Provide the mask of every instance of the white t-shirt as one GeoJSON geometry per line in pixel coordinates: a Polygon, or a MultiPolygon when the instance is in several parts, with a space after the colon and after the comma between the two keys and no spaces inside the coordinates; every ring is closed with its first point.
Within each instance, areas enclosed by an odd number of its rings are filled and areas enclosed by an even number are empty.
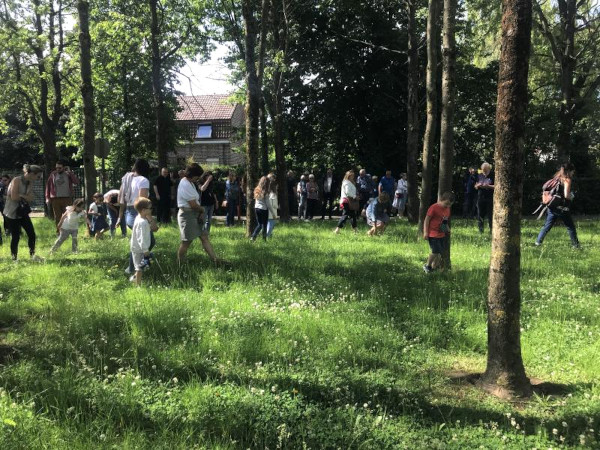
{"type": "Polygon", "coordinates": [[[150,184],[148,179],[142,176],[134,176],[131,180],[129,191],[129,195],[127,197],[128,201],[127,206],[133,206],[136,200],[138,199],[141,189],[150,189],[150,184]]]}
{"type": "Polygon", "coordinates": [[[98,213],[98,207],[96,203],[94,201],[90,206],[88,210],[89,213],[94,213],[94,214],[98,213]]]}
{"type": "Polygon", "coordinates": [[[403,194],[407,192],[407,181],[403,179],[400,179],[397,184],[396,192],[398,193],[402,193],[403,194]]]}
{"type": "Polygon", "coordinates": [[[67,215],[63,221],[61,228],[62,229],[73,231],[74,230],[78,230],[80,221],[80,219],[84,218],[86,214],[84,211],[79,212],[75,212],[74,207],[69,205],[66,209],[66,213],[67,215]]]}
{"type": "Polygon", "coordinates": [[[344,199],[351,198],[356,198],[357,194],[356,190],[356,186],[351,182],[348,180],[344,180],[342,183],[340,200],[342,203],[344,199]]]}
{"type": "Polygon", "coordinates": [[[145,219],[138,215],[135,219],[132,229],[132,234],[130,243],[131,253],[144,253],[149,251],[151,240],[151,230],[149,222],[145,219]]]}
{"type": "Polygon", "coordinates": [[[200,195],[197,190],[194,184],[186,178],[182,178],[179,184],[177,192],[177,204],[178,208],[190,208],[189,202],[192,201],[200,202],[200,195]]]}

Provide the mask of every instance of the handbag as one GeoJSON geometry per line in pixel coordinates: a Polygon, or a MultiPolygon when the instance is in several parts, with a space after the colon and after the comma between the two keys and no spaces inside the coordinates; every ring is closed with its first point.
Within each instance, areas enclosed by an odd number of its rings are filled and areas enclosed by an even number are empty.
{"type": "Polygon", "coordinates": [[[354,199],[350,199],[349,197],[348,202],[349,210],[352,211],[358,211],[359,209],[359,200],[355,198],[354,199]]]}
{"type": "Polygon", "coordinates": [[[17,216],[22,217],[20,218],[26,217],[32,212],[31,208],[28,202],[24,200],[20,200],[16,210],[17,216]]]}

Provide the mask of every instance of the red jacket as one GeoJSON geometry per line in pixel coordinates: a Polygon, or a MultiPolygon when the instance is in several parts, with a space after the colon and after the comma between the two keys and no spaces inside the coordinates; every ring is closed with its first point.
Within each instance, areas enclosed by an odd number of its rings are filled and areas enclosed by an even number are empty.
{"type": "MultiPolygon", "coordinates": [[[[56,198],[56,188],[54,180],[54,176],[57,172],[56,170],[51,172],[46,184],[45,194],[46,202],[49,202],[51,198],[56,198]]],[[[69,189],[72,197],[74,196],[73,185],[78,185],[80,182],[77,176],[72,172],[64,172],[68,175],[69,185],[69,189]]]]}

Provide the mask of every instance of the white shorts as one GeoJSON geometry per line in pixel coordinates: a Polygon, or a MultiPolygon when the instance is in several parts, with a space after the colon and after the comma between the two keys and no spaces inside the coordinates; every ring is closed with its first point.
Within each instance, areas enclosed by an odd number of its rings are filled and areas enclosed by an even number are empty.
{"type": "Polygon", "coordinates": [[[135,270],[137,271],[141,271],[142,269],[142,265],[141,267],[144,258],[144,254],[140,253],[132,252],[132,256],[135,270]]]}

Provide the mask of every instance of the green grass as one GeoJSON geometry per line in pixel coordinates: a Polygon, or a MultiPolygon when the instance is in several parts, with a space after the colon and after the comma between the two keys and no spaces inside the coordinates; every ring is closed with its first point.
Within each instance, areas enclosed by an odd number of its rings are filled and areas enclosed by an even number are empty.
{"type": "MultiPolygon", "coordinates": [[[[157,232],[156,263],[144,276],[144,287],[134,289],[123,274],[128,242],[120,239],[97,242],[80,238],[80,254],[71,255],[69,241],[42,265],[27,262],[26,242],[21,243],[22,262],[11,264],[7,242],[0,250],[0,350],[17,349],[14,356],[0,360],[0,449],[34,448],[73,449],[104,448],[289,448],[433,449],[500,448],[600,448],[600,407],[600,258],[597,221],[578,222],[583,251],[571,250],[565,228],[554,228],[541,249],[532,245],[541,222],[524,223],[522,252],[523,354],[528,376],[563,385],[561,395],[536,395],[529,401],[516,404],[491,398],[469,384],[450,379],[453,372],[482,372],[486,361],[486,296],[490,238],[477,233],[474,224],[456,221],[453,237],[453,272],[426,276],[421,268],[429,248],[405,222],[395,223],[384,237],[353,236],[348,228],[335,237],[332,222],[277,226],[273,241],[249,243],[238,228],[214,227],[211,239],[218,254],[233,263],[230,269],[214,268],[195,242],[190,251],[189,264],[179,271],[174,263],[179,231],[173,225],[157,232]]],[[[50,222],[39,218],[35,223],[39,235],[38,254],[46,256],[53,239],[50,222]]]]}

